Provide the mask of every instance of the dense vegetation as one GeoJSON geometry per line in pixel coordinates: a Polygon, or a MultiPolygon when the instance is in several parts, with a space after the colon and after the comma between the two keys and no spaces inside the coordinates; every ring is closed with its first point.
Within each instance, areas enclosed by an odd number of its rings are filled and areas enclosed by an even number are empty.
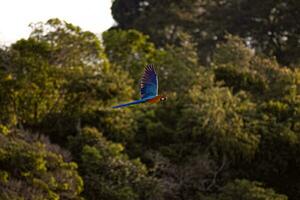
{"type": "Polygon", "coordinates": [[[300,51],[299,2],[295,0],[284,1],[212,0],[171,1],[113,0],[112,14],[118,24],[102,34],[101,38],[74,25],[58,19],[51,19],[46,22],[32,25],[32,32],[29,38],[20,40],[9,46],[0,48],[0,199],[7,200],[74,199],[101,200],[300,200],[300,64],[299,55],[300,51]],[[147,63],[153,63],[159,76],[160,92],[168,96],[168,102],[152,105],[145,104],[122,109],[112,109],[113,105],[139,98],[139,81],[144,68],[147,63]]]}

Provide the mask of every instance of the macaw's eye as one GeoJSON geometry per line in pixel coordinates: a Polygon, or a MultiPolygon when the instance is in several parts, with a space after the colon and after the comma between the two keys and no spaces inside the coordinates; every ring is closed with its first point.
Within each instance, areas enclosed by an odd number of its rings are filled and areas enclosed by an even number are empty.
{"type": "Polygon", "coordinates": [[[165,97],[160,97],[162,98],[159,100],[164,101],[167,99],[165,97]]]}

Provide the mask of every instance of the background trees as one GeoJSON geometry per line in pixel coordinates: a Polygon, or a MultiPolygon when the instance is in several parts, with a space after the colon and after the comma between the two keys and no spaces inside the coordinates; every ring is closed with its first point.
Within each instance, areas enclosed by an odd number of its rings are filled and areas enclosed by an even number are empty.
{"type": "Polygon", "coordinates": [[[0,195],[1,199],[61,199],[82,199],[80,194],[83,189],[83,182],[77,171],[77,164],[69,161],[71,160],[70,153],[60,148],[56,145],[50,143],[46,137],[41,137],[20,131],[9,131],[2,128],[0,136],[1,140],[0,145],[0,195]]]}
{"type": "Polygon", "coordinates": [[[10,46],[0,49],[0,198],[7,199],[156,199],[181,200],[198,199],[216,200],[299,199],[299,163],[300,103],[299,94],[300,75],[298,67],[298,26],[296,22],[298,3],[294,1],[266,1],[262,3],[254,1],[217,0],[163,1],[115,0],[111,9],[118,25],[103,33],[101,40],[94,34],[62,20],[54,19],[32,25],[32,32],[29,38],[20,40],[10,46]],[[147,63],[153,63],[159,76],[160,92],[168,96],[168,101],[160,104],[150,105],[145,104],[123,109],[111,109],[114,104],[139,98],[139,81],[144,68],[147,63]]]}
{"type": "Polygon", "coordinates": [[[192,35],[198,47],[200,57],[205,58],[209,58],[212,51],[218,41],[222,41],[227,33],[237,35],[248,41],[251,46],[269,56],[275,56],[280,63],[293,65],[298,63],[297,55],[299,50],[299,31],[299,25],[296,20],[299,16],[298,10],[300,5],[296,0],[282,1],[277,1],[269,0],[261,3],[261,1],[235,0],[218,0],[166,1],[162,2],[155,0],[150,0],[146,1],[140,0],[132,0],[128,1],[120,0],[113,1],[112,12],[114,18],[118,23],[117,27],[125,29],[134,28],[150,35],[153,40],[156,44],[161,45],[168,43],[178,43],[182,32],[192,35]]]}

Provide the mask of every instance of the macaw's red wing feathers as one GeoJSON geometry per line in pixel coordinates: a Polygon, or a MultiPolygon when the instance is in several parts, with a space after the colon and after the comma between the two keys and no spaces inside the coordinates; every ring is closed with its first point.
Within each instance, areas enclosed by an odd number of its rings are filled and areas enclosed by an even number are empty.
{"type": "Polygon", "coordinates": [[[141,80],[141,98],[144,99],[144,98],[157,96],[158,92],[158,80],[157,75],[152,64],[146,66],[144,73],[141,80]]]}

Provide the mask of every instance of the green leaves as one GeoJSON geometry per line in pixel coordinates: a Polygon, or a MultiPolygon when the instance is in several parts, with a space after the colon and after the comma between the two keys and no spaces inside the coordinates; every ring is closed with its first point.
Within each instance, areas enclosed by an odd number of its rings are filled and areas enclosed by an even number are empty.
{"type": "Polygon", "coordinates": [[[70,148],[74,155],[79,165],[79,171],[84,178],[85,184],[84,197],[91,199],[100,196],[104,199],[138,199],[145,198],[145,194],[149,194],[158,196],[159,194],[152,193],[157,186],[158,180],[147,176],[148,174],[146,167],[138,159],[134,160],[130,160],[127,155],[123,153],[124,147],[120,144],[114,143],[105,139],[102,134],[93,128],[84,128],[80,134],[70,139],[70,148]],[[149,184],[149,186],[145,192],[142,188],[149,184]]]}
{"type": "Polygon", "coordinates": [[[102,41],[94,34],[67,22],[55,19],[33,25],[33,30],[29,38],[20,40],[8,48],[0,50],[0,199],[78,199],[82,196],[87,199],[194,199],[225,200],[237,199],[254,200],[263,199],[286,200],[286,196],[275,193],[273,189],[288,195],[290,199],[299,199],[299,167],[300,131],[299,70],[283,66],[275,59],[260,53],[271,50],[268,40],[257,46],[252,42],[260,41],[253,35],[236,36],[224,31],[233,24],[222,22],[236,17],[233,12],[226,12],[239,4],[232,1],[183,1],[175,3],[171,1],[120,1],[114,1],[113,9],[119,20],[119,27],[136,27],[150,34],[149,36],[134,29],[111,29],[103,34],[102,41]],[[159,93],[168,96],[168,101],[157,104],[145,104],[123,109],[112,109],[113,105],[139,98],[139,81],[145,64],[154,63],[159,79],[159,93]],[[70,153],[52,144],[42,136],[33,133],[45,134],[58,145],[68,149],[70,153]],[[228,15],[223,12],[212,14],[214,10],[225,11],[228,15]],[[221,23],[209,24],[219,18],[221,23]]]}
{"type": "Polygon", "coordinates": [[[201,82],[192,87],[186,100],[184,101],[189,102],[184,107],[182,113],[183,113],[180,124],[181,130],[189,130],[183,134],[190,134],[193,139],[200,142],[205,140],[204,145],[212,143],[208,146],[217,149],[209,149],[212,151],[221,152],[226,154],[229,156],[233,153],[250,156],[253,155],[259,142],[259,136],[247,129],[245,122],[245,118],[251,111],[251,109],[255,109],[255,104],[243,99],[237,95],[233,96],[228,88],[213,87],[205,89],[201,89],[201,82]]]}
{"type": "MultiPolygon", "coordinates": [[[[244,200],[263,200],[261,199],[268,200],[287,200],[288,198],[284,195],[279,194],[275,193],[275,191],[271,189],[265,189],[261,183],[256,182],[252,182],[245,180],[238,180],[238,179],[226,185],[221,189],[221,193],[217,195],[212,195],[216,197],[211,198],[213,200],[233,200],[237,199],[244,200]]],[[[210,200],[210,198],[206,198],[204,196],[204,199],[210,200]]]]}
{"type": "Polygon", "coordinates": [[[223,41],[228,33],[241,37],[255,50],[271,57],[275,56],[279,63],[287,65],[295,65],[299,64],[299,48],[298,44],[299,34],[299,25],[295,19],[299,18],[298,10],[300,5],[297,0],[282,1],[284,0],[275,1],[271,0],[264,1],[263,7],[259,0],[251,1],[229,0],[224,1],[216,0],[184,0],[176,2],[168,0],[163,2],[156,0],[150,0],[146,1],[140,0],[114,0],[112,7],[112,14],[117,23],[117,28],[128,29],[136,29],[150,36],[152,41],[159,46],[164,46],[171,44],[178,46],[182,45],[180,35],[188,33],[197,44],[197,51],[202,63],[209,63],[217,42],[223,41]]]}
{"type": "Polygon", "coordinates": [[[7,136],[0,135],[1,139],[0,146],[0,167],[1,175],[0,188],[1,198],[6,199],[16,199],[21,198],[38,199],[42,198],[51,199],[57,199],[61,198],[68,199],[81,199],[79,194],[80,194],[83,188],[83,182],[77,171],[77,164],[67,161],[69,158],[65,156],[66,152],[54,145],[49,143],[48,138],[37,139],[39,137],[18,131],[13,131],[7,136]]]}

